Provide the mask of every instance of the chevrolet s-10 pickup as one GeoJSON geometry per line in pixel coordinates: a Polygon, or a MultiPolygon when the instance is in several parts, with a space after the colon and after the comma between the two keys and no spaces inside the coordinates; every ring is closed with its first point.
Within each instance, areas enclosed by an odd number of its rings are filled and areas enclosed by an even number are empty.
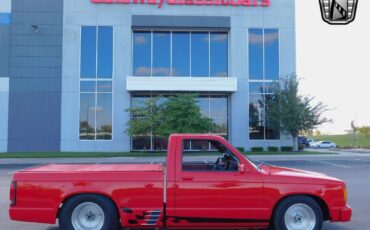
{"type": "Polygon", "coordinates": [[[122,227],[129,228],[201,229],[208,228],[271,228],[279,230],[317,230],[321,228],[324,221],[339,222],[350,221],[352,210],[346,203],[346,186],[343,181],[318,173],[274,166],[254,162],[241,153],[223,138],[215,135],[195,134],[172,134],[169,139],[166,164],[55,164],[40,166],[16,172],[10,190],[10,207],[9,212],[11,220],[54,224],[58,221],[61,230],[114,230],[122,227]]]}

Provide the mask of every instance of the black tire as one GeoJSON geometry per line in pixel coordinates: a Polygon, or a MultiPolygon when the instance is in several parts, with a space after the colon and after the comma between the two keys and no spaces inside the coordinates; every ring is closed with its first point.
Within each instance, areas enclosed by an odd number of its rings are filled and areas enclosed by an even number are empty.
{"type": "Polygon", "coordinates": [[[76,208],[83,204],[90,203],[97,205],[103,211],[104,215],[104,220],[101,230],[112,230],[119,229],[118,215],[117,212],[116,207],[112,201],[106,197],[92,194],[88,194],[84,195],[78,195],[71,198],[66,201],[63,205],[60,211],[59,216],[59,226],[60,230],[77,230],[72,223],[72,215],[76,208]]]}
{"type": "Polygon", "coordinates": [[[315,224],[313,228],[307,229],[308,230],[319,230],[322,228],[323,220],[323,213],[321,208],[317,202],[313,199],[309,197],[305,196],[295,196],[284,199],[282,202],[280,202],[273,215],[273,229],[278,230],[289,230],[286,223],[285,222],[285,216],[289,208],[290,208],[295,205],[300,205],[302,204],[307,206],[312,209],[313,212],[315,216],[315,224]]]}

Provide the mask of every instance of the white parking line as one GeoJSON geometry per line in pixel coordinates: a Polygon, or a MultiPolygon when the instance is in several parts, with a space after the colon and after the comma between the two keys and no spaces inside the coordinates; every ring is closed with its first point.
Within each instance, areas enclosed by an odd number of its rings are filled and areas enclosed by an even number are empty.
{"type": "Polygon", "coordinates": [[[350,169],[351,167],[344,165],[336,164],[323,161],[307,160],[311,162],[324,164],[328,165],[335,166],[343,168],[347,168],[350,169]]]}
{"type": "Polygon", "coordinates": [[[370,162],[370,159],[359,159],[360,161],[369,162],[370,162]]]}

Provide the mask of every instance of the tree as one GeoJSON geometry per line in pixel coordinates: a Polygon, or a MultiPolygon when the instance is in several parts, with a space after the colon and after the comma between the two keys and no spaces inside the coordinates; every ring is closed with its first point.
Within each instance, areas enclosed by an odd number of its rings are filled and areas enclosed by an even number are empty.
{"type": "Polygon", "coordinates": [[[293,77],[282,80],[282,84],[277,84],[274,88],[274,93],[270,98],[270,100],[266,100],[266,109],[269,115],[270,123],[280,126],[281,130],[290,134],[293,138],[293,146],[295,151],[298,151],[297,140],[299,133],[307,132],[316,128],[322,124],[330,121],[322,115],[328,110],[327,106],[320,102],[313,105],[314,98],[309,96],[303,96],[298,94],[299,82],[293,77]]]}
{"type": "Polygon", "coordinates": [[[142,107],[136,107],[126,110],[131,113],[131,118],[127,124],[128,128],[126,131],[129,135],[133,136],[138,135],[145,135],[149,134],[158,135],[163,118],[162,119],[163,113],[162,115],[163,105],[159,104],[160,96],[156,97],[153,97],[146,100],[142,107]]]}
{"type": "Polygon", "coordinates": [[[353,133],[356,134],[358,130],[358,128],[355,124],[355,122],[353,119],[351,122],[351,128],[353,133]]]}
{"type": "Polygon", "coordinates": [[[207,133],[214,127],[213,120],[202,115],[200,109],[197,105],[197,94],[176,94],[178,95],[168,97],[164,102],[160,102],[161,97],[155,97],[148,99],[142,107],[132,108],[127,111],[131,111],[131,120],[127,123],[128,127],[126,132],[133,136],[136,135],[143,135],[150,134],[161,137],[166,138],[173,133],[207,133]]]}
{"type": "Polygon", "coordinates": [[[196,94],[179,94],[175,96],[170,96],[167,101],[163,104],[163,108],[162,112],[163,120],[160,127],[160,134],[164,137],[168,137],[172,133],[207,133],[213,128],[214,124],[212,119],[202,115],[199,107],[196,100],[197,96],[196,94]]]}
{"type": "Polygon", "coordinates": [[[358,129],[359,133],[364,136],[367,140],[369,143],[370,131],[370,126],[363,126],[359,128],[358,129]]]}
{"type": "Polygon", "coordinates": [[[354,120],[351,121],[351,125],[352,133],[354,134],[353,137],[354,146],[355,144],[357,148],[359,146],[358,143],[359,139],[358,141],[358,133],[359,129],[356,125],[354,120]]]}

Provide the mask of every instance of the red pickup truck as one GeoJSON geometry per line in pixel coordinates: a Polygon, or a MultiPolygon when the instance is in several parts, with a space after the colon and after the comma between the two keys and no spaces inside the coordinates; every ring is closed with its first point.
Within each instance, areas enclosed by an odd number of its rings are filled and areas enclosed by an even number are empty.
{"type": "Polygon", "coordinates": [[[343,181],[317,173],[254,163],[239,152],[221,137],[213,135],[175,134],[169,138],[167,164],[112,164],[46,165],[25,170],[15,173],[10,192],[10,216],[12,220],[55,224],[57,219],[61,230],[113,230],[120,227],[135,228],[213,228],[262,228],[272,226],[276,229],[293,230],[314,230],[321,229],[323,221],[350,221],[352,210],[346,203],[346,186],[343,181]]]}

